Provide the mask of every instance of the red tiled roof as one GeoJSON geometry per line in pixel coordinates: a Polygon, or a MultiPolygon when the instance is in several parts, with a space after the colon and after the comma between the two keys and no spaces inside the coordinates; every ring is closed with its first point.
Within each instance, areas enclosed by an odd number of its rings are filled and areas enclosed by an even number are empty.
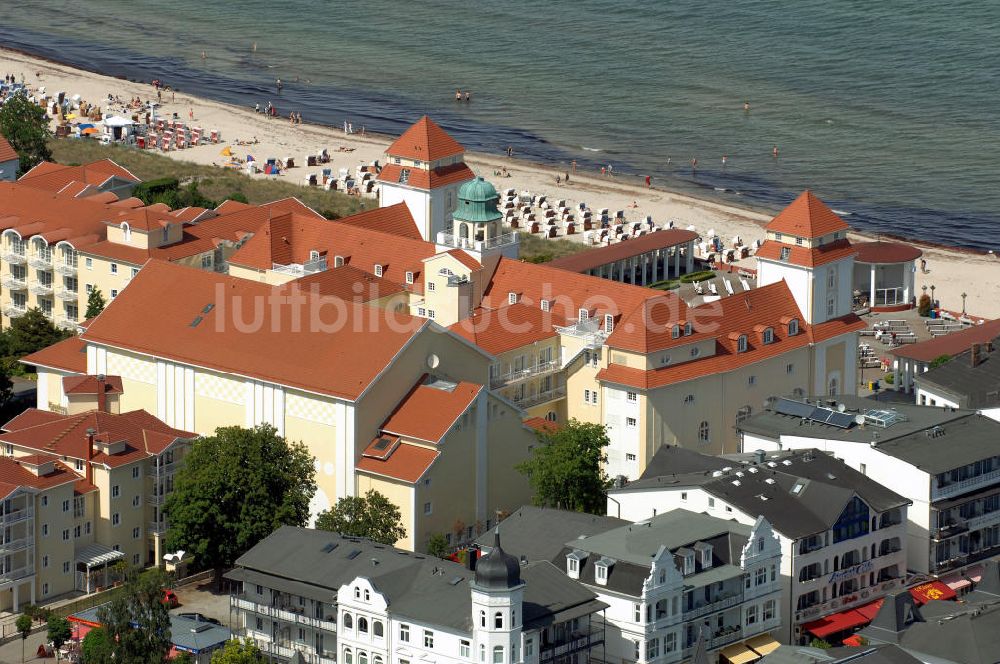
{"type": "Polygon", "coordinates": [[[395,183],[403,184],[400,179],[404,169],[409,171],[405,184],[410,187],[427,190],[474,179],[475,173],[463,162],[448,165],[429,170],[412,167],[405,167],[393,164],[385,165],[377,178],[380,182],[395,183]]]}
{"type": "Polygon", "coordinates": [[[79,336],[73,336],[21,358],[22,363],[67,371],[75,373],[86,373],[87,367],[86,345],[79,336]]]}
{"type": "Polygon", "coordinates": [[[4,136],[0,135],[0,163],[11,161],[19,158],[19,156],[4,136]]]}
{"type": "Polygon", "coordinates": [[[318,295],[335,297],[350,302],[363,303],[372,301],[406,291],[402,285],[379,277],[349,265],[325,270],[289,282],[279,287],[279,292],[285,295],[290,295],[296,292],[306,295],[314,293],[318,295]]]}
{"type": "Polygon", "coordinates": [[[849,226],[818,198],[807,190],[800,195],[765,226],[766,230],[806,238],[817,238],[837,231],[848,230],[849,226]]]}
{"type": "Polygon", "coordinates": [[[462,265],[471,270],[474,271],[482,269],[482,265],[468,253],[461,249],[452,249],[445,252],[457,259],[462,265]]]}
{"type": "Polygon", "coordinates": [[[402,400],[381,427],[381,431],[433,443],[439,443],[451,427],[476,398],[483,386],[463,381],[453,385],[449,390],[442,382],[427,384],[425,375],[402,400]]]}
{"type": "Polygon", "coordinates": [[[18,181],[33,188],[53,192],[58,192],[64,189],[70,183],[77,182],[89,185],[100,186],[112,177],[116,177],[134,182],[140,182],[139,178],[110,159],[104,159],[78,166],[68,166],[57,164],[40,164],[23,175],[18,181]]]}
{"type": "Polygon", "coordinates": [[[479,309],[471,316],[450,326],[450,330],[468,340],[491,354],[498,354],[557,336],[556,325],[565,325],[566,321],[562,316],[541,310],[540,306],[530,306],[520,303],[494,309],[479,309]]]}
{"type": "Polygon", "coordinates": [[[846,239],[842,239],[813,248],[786,244],[772,240],[766,240],[756,252],[756,257],[807,267],[815,267],[846,258],[857,253],[856,248],[846,239]],[[783,259],[781,255],[783,249],[788,249],[788,257],[783,259]]]}
{"type": "Polygon", "coordinates": [[[122,380],[120,376],[105,376],[104,380],[100,381],[96,375],[78,375],[74,376],[67,376],[62,379],[63,392],[68,395],[84,394],[93,395],[99,394],[102,389],[108,394],[119,394],[123,393],[122,380]]]}
{"type": "Polygon", "coordinates": [[[995,319],[969,328],[933,338],[922,342],[900,346],[889,351],[893,355],[897,357],[911,359],[924,362],[930,362],[943,355],[953,356],[968,350],[972,344],[985,343],[994,339],[1000,335],[1000,319],[995,319]]]}
{"type": "Polygon", "coordinates": [[[98,491],[98,487],[84,478],[80,478],[74,484],[74,495],[83,495],[97,491],[98,491]]]}
{"type": "Polygon", "coordinates": [[[62,419],[63,415],[54,412],[41,410],[34,408],[29,408],[16,416],[0,427],[4,431],[13,431],[46,423],[62,419]]]}
{"type": "Polygon", "coordinates": [[[423,161],[435,161],[450,156],[463,153],[464,148],[426,115],[404,132],[386,151],[388,155],[423,161]]]}
{"type": "Polygon", "coordinates": [[[576,272],[583,272],[610,263],[660,249],[666,248],[696,240],[698,236],[696,232],[680,229],[668,229],[657,231],[626,241],[565,256],[550,262],[549,266],[576,272]]]}
{"type": "Polygon", "coordinates": [[[523,424],[538,432],[547,433],[553,432],[559,429],[560,425],[555,422],[550,421],[540,417],[532,417],[524,420],[523,424]]]}
{"type": "Polygon", "coordinates": [[[370,230],[417,240],[423,239],[409,208],[404,202],[389,206],[377,208],[338,219],[336,223],[360,227],[370,230]]]}
{"type": "Polygon", "coordinates": [[[387,459],[383,460],[363,456],[354,466],[357,471],[366,472],[387,477],[409,483],[416,483],[430,467],[440,453],[436,450],[412,444],[400,443],[387,459]]]}
{"type": "MultiPolygon", "coordinates": [[[[801,322],[799,335],[787,336],[787,327],[778,324],[778,319],[763,314],[759,320],[773,321],[774,342],[764,345],[752,331],[753,316],[740,319],[737,315],[732,324],[726,324],[726,315],[719,320],[725,327],[718,332],[719,337],[716,342],[716,354],[651,370],[645,370],[612,364],[598,373],[598,380],[645,389],[652,389],[709,375],[727,372],[784,354],[790,351],[818,342],[865,328],[866,324],[853,314],[817,325],[811,326],[801,322]],[[748,351],[736,352],[738,332],[742,332],[748,336],[748,351]]],[[[736,295],[719,301],[743,299],[736,295]]]]}
{"type": "Polygon", "coordinates": [[[75,482],[81,477],[64,464],[58,461],[55,462],[53,472],[38,477],[20,464],[18,460],[12,457],[0,457],[0,496],[6,496],[19,487],[30,487],[41,490],[47,489],[67,483],[75,482]]]}
{"type": "Polygon", "coordinates": [[[85,340],[155,356],[349,399],[357,398],[411,338],[430,323],[424,320],[363,305],[349,304],[339,311],[329,307],[315,311],[329,332],[318,334],[311,327],[310,308],[318,303],[307,301],[301,307],[289,302],[282,305],[280,290],[263,283],[151,260],[82,335],[85,340]],[[247,329],[251,321],[260,321],[260,328],[247,329]]]}
{"type": "Polygon", "coordinates": [[[114,443],[125,441],[125,447],[122,452],[110,455],[98,450],[90,457],[93,462],[114,467],[130,463],[148,456],[146,441],[147,432],[175,439],[194,439],[197,434],[170,427],[145,411],[139,410],[120,414],[92,411],[75,415],[66,415],[56,420],[0,434],[0,441],[23,448],[75,459],[87,459],[89,442],[87,430],[92,429],[97,431],[98,436],[114,443]]]}
{"type": "Polygon", "coordinates": [[[922,256],[922,251],[914,246],[902,243],[883,241],[854,243],[853,245],[858,254],[855,258],[855,263],[878,264],[890,264],[910,262],[914,261],[922,256]]]}

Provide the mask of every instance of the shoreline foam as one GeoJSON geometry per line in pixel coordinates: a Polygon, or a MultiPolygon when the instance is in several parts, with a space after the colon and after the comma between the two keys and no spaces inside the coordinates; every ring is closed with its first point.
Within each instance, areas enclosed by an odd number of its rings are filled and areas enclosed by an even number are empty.
{"type": "MultiPolygon", "coordinates": [[[[555,176],[566,172],[566,167],[471,151],[466,156],[471,167],[501,189],[509,187],[541,193],[573,202],[586,201],[591,207],[627,210],[630,222],[651,215],[659,225],[672,218],[680,228],[693,224],[701,234],[713,228],[728,246],[737,234],[748,244],[763,236],[761,228],[773,215],[773,210],[728,204],[688,193],[655,188],[647,189],[639,177],[624,175],[607,178],[571,172],[570,185],[555,185],[555,176]],[[492,172],[505,167],[512,174],[510,178],[495,177],[492,172]],[[629,211],[628,207],[633,200],[639,207],[629,211]]],[[[371,133],[346,135],[333,126],[307,123],[291,127],[283,117],[269,119],[244,107],[194,96],[179,90],[174,104],[165,98],[162,110],[186,118],[189,107],[196,110],[197,123],[207,128],[219,128],[226,143],[255,136],[262,141],[250,150],[258,155],[301,158],[324,147],[330,149],[334,167],[348,167],[384,158],[384,149],[394,137],[371,133]],[[338,144],[354,147],[353,153],[339,153],[333,147],[338,144]]],[[[932,272],[917,275],[917,288],[936,282],[936,297],[946,309],[961,309],[960,293],[969,290],[968,312],[987,317],[1000,317],[1000,270],[999,257],[970,248],[943,246],[926,240],[902,240],[923,249],[932,272]]],[[[24,72],[30,86],[45,85],[49,93],[64,89],[68,94],[79,94],[92,103],[105,99],[108,93],[150,99],[154,92],[149,84],[118,76],[110,76],[5,47],[0,48],[0,70],[24,72]]],[[[166,154],[173,158],[205,164],[217,163],[220,146],[209,145],[166,154]]],[[[853,232],[851,237],[865,241],[877,238],[895,238],[894,234],[853,232]]],[[[297,167],[284,176],[300,182],[309,171],[297,167]]],[[[247,152],[247,147],[232,145],[236,153],[247,152]]]]}

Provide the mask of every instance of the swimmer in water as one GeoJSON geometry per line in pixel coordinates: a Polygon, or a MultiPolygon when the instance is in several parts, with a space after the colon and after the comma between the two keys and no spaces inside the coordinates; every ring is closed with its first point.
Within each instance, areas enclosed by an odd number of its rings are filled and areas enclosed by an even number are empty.
{"type": "Polygon", "coordinates": [[[777,146],[775,144],[772,151],[772,156],[777,159],[779,155],[779,151],[777,146]]]}
{"type": "Polygon", "coordinates": [[[743,108],[745,112],[749,112],[750,110],[750,104],[748,100],[744,100],[743,108]]]}
{"type": "Polygon", "coordinates": [[[459,89],[457,89],[455,95],[455,100],[457,101],[461,101],[462,99],[462,91],[459,89]]]}

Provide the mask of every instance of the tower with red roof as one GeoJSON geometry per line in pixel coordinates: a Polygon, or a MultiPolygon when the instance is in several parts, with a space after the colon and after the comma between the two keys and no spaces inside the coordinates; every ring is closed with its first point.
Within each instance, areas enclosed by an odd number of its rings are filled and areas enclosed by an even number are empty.
{"type": "Polygon", "coordinates": [[[811,324],[819,324],[848,315],[852,310],[853,274],[855,250],[847,238],[849,226],[817,197],[807,189],[766,225],[766,240],[757,252],[758,266],[758,287],[785,280],[807,322],[811,324]]]}
{"type": "Polygon", "coordinates": [[[424,240],[434,242],[438,233],[451,233],[452,214],[458,203],[457,189],[464,183],[474,179],[473,171],[464,163],[464,148],[429,117],[424,116],[399,137],[386,151],[387,163],[378,176],[380,207],[406,202],[424,240]]]}

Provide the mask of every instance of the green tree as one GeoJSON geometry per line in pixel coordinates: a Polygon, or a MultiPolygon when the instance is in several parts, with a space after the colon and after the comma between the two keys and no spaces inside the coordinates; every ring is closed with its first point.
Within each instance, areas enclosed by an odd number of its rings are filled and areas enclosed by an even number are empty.
{"type": "Polygon", "coordinates": [[[6,100],[0,108],[0,132],[19,155],[18,177],[42,161],[51,159],[51,153],[47,142],[50,134],[44,109],[30,101],[23,92],[14,95],[6,100]]]}
{"type": "Polygon", "coordinates": [[[71,638],[72,634],[70,625],[67,619],[57,615],[53,615],[48,618],[47,625],[47,638],[55,647],[57,654],[57,662],[58,660],[58,649],[71,638]]]}
{"type": "Polygon", "coordinates": [[[166,573],[156,568],[143,572],[135,567],[126,573],[121,592],[115,593],[110,601],[98,609],[98,619],[106,633],[107,639],[112,645],[112,657],[115,664],[144,664],[163,661],[171,647],[169,612],[163,601],[163,592],[166,585],[166,573]]]}
{"type": "Polygon", "coordinates": [[[60,330],[36,307],[30,309],[23,315],[13,319],[6,333],[8,342],[8,353],[13,357],[19,358],[72,336],[71,332],[60,330]]]}
{"type": "Polygon", "coordinates": [[[263,664],[266,660],[261,652],[251,639],[248,638],[242,641],[235,639],[226,642],[223,648],[215,651],[212,655],[211,660],[211,664],[263,664]]]}
{"type": "Polygon", "coordinates": [[[24,649],[26,640],[30,634],[33,625],[33,621],[31,617],[25,614],[21,614],[16,620],[15,626],[17,631],[20,633],[22,642],[22,656],[21,660],[23,664],[25,659],[25,654],[24,649]]]}
{"type": "Polygon", "coordinates": [[[13,373],[13,362],[7,358],[0,357],[0,410],[6,407],[13,395],[13,383],[11,377],[13,373]]]}
{"type": "Polygon", "coordinates": [[[194,554],[196,562],[204,568],[214,568],[216,587],[220,586],[222,569],[233,565],[237,558],[282,525],[304,526],[309,516],[309,505],[316,488],[312,457],[301,443],[288,443],[271,425],[261,425],[251,429],[235,426],[218,428],[214,435],[195,442],[175,478],[174,490],[167,499],[165,510],[170,524],[167,540],[168,550],[185,550],[194,554]]]}
{"type": "Polygon", "coordinates": [[[931,297],[925,293],[920,296],[918,303],[918,307],[917,307],[919,316],[924,317],[929,317],[932,307],[931,297]]]}
{"type": "Polygon", "coordinates": [[[83,639],[81,647],[82,661],[86,664],[112,664],[113,660],[113,648],[107,632],[104,628],[92,628],[83,639]]]}
{"type": "Polygon", "coordinates": [[[246,195],[241,191],[234,191],[227,195],[224,200],[230,200],[246,204],[249,204],[249,201],[246,195]]]}
{"type": "Polygon", "coordinates": [[[607,490],[611,485],[601,465],[607,460],[604,450],[610,443],[604,425],[582,422],[573,419],[567,425],[551,431],[538,431],[539,445],[535,447],[533,457],[518,465],[517,470],[527,475],[534,491],[534,504],[603,515],[606,510],[607,490]]]}
{"type": "Polygon", "coordinates": [[[427,547],[427,553],[438,558],[447,558],[449,545],[444,534],[436,533],[429,536],[427,547]]]}
{"type": "Polygon", "coordinates": [[[931,369],[935,368],[944,364],[948,362],[951,358],[951,356],[947,354],[943,354],[936,357],[930,362],[929,367],[931,369]]]}
{"type": "Polygon", "coordinates": [[[106,301],[100,289],[96,287],[88,294],[86,313],[85,311],[85,320],[99,315],[103,311],[106,306],[106,301]]]}
{"type": "Polygon", "coordinates": [[[319,514],[315,525],[316,529],[332,531],[345,535],[364,537],[383,544],[392,545],[405,535],[399,508],[382,494],[374,490],[370,490],[363,496],[353,496],[341,498],[334,507],[319,514]]]}
{"type": "Polygon", "coordinates": [[[179,651],[170,664],[195,664],[195,660],[194,656],[190,653],[185,651],[179,651]]]}

